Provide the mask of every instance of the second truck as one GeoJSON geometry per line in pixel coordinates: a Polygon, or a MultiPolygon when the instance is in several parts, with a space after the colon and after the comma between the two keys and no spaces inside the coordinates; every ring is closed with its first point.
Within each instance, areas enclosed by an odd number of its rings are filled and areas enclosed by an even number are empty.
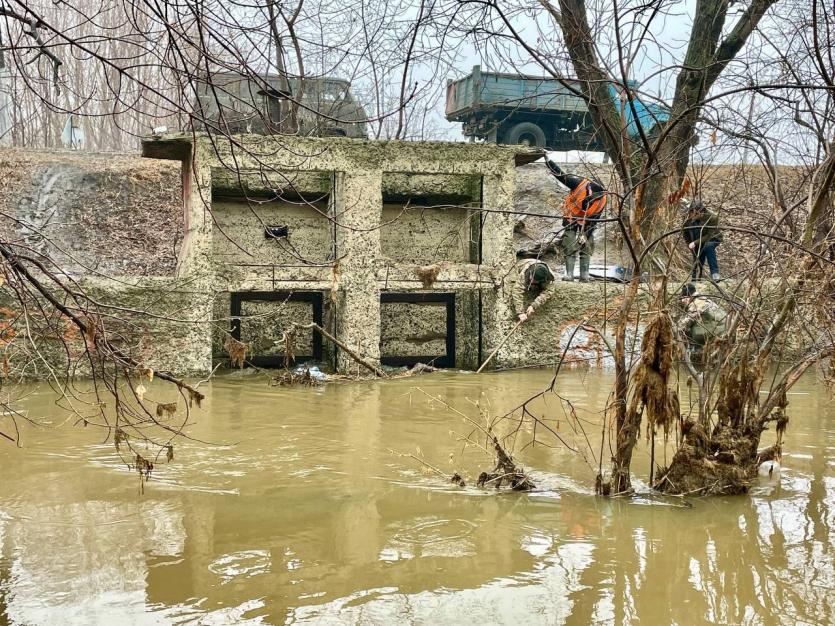
{"type": "MultiPolygon", "coordinates": [[[[463,134],[471,138],[506,144],[522,144],[551,150],[566,151],[570,150],[603,151],[603,145],[593,125],[586,102],[580,95],[580,81],[562,81],[552,78],[482,71],[477,64],[470,74],[461,79],[448,81],[446,96],[446,120],[463,123],[463,134]]],[[[630,106],[623,107],[627,131],[631,138],[637,140],[639,136],[638,123],[649,137],[669,118],[669,111],[663,106],[634,98],[632,102],[637,113],[637,120],[630,106]]],[[[608,89],[619,111],[621,107],[620,89],[613,84],[608,89]]],[[[629,82],[630,90],[637,85],[629,82]]]]}

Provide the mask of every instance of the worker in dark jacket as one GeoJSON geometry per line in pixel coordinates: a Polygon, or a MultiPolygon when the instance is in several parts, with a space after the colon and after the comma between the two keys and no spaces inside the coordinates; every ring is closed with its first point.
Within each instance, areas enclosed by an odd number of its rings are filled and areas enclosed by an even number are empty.
{"type": "Polygon", "coordinates": [[[710,272],[710,276],[713,281],[720,281],[720,276],[716,252],[716,248],[722,240],[722,235],[717,214],[708,210],[700,199],[689,202],[685,200],[681,204],[687,212],[685,221],[682,227],[682,235],[692,254],[693,262],[691,277],[694,280],[702,277],[704,264],[707,260],[710,272]]]}
{"type": "Polygon", "coordinates": [[[546,165],[558,181],[570,190],[564,201],[563,224],[564,230],[562,245],[565,257],[565,275],[562,280],[571,282],[574,277],[575,257],[579,251],[580,265],[580,282],[590,282],[589,272],[590,260],[594,250],[593,231],[603,214],[607,199],[606,191],[598,182],[563,172],[557,163],[546,157],[546,165]]]}

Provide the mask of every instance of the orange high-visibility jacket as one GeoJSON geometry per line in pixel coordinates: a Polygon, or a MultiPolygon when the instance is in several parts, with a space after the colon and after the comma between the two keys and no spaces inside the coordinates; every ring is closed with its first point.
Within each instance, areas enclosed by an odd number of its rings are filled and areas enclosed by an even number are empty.
{"type": "Polygon", "coordinates": [[[607,197],[604,193],[598,198],[589,201],[586,208],[584,208],[584,202],[589,196],[593,195],[589,179],[583,179],[581,183],[574,188],[566,197],[564,203],[564,217],[570,223],[574,223],[584,226],[587,219],[596,217],[602,213],[606,205],[607,197]]]}

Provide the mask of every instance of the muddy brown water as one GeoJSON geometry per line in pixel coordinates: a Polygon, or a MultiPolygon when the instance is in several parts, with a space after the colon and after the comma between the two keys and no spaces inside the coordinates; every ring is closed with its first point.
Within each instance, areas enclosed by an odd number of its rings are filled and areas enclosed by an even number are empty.
{"type": "MultiPolygon", "coordinates": [[[[805,378],[792,393],[783,472],[744,497],[682,500],[671,498],[599,499],[592,494],[594,472],[581,457],[560,445],[529,447],[518,455],[539,485],[535,494],[517,494],[451,485],[397,452],[417,454],[447,472],[459,471],[470,481],[489,465],[483,453],[456,440],[471,430],[465,421],[425,394],[437,395],[470,416],[479,414],[474,402],[496,414],[544,387],[551,375],[544,370],[483,375],[449,373],[392,381],[328,385],[320,388],[269,388],[262,379],[243,374],[214,380],[191,435],[220,445],[179,442],[173,463],[159,468],[140,496],[137,479],[95,432],[65,424],[51,428],[23,427],[23,449],[2,445],[0,466],[0,624],[540,624],[637,623],[826,624],[835,621],[835,409],[814,378],[805,378]]],[[[559,393],[575,401],[593,446],[599,445],[600,410],[612,383],[610,375],[598,372],[567,372],[560,376],[559,393]]],[[[559,401],[554,397],[531,408],[550,418],[570,446],[579,442],[559,401]]],[[[51,394],[44,387],[19,403],[33,417],[51,415],[60,424],[51,394]]],[[[646,476],[649,454],[643,442],[637,452],[637,473],[646,476]]],[[[530,431],[521,432],[519,445],[530,439],[530,431]]]]}

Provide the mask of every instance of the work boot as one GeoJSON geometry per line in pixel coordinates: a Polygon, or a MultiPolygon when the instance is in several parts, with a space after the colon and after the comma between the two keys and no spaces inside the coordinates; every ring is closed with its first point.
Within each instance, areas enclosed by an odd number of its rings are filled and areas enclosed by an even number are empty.
{"type": "Polygon", "coordinates": [[[571,282],[574,278],[574,274],[575,258],[566,256],[565,261],[565,274],[562,278],[562,281],[571,282]]]}
{"type": "Polygon", "coordinates": [[[590,268],[590,258],[582,256],[580,258],[580,275],[579,282],[584,283],[590,282],[589,270],[590,268]]]}

